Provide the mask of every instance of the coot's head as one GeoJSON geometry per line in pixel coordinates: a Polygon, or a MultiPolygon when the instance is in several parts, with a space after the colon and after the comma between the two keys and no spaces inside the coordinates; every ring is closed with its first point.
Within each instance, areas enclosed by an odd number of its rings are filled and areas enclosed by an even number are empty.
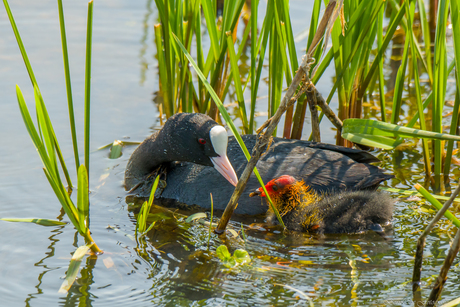
{"type": "Polygon", "coordinates": [[[195,113],[179,113],[170,117],[158,136],[168,143],[168,147],[175,161],[186,161],[208,166],[212,166],[233,185],[236,186],[238,179],[234,170],[227,156],[227,149],[228,137],[227,132],[224,127],[220,125],[205,114],[195,113]]]}
{"type": "MultiPolygon", "coordinates": [[[[279,177],[274,179],[273,179],[266,184],[265,187],[270,196],[271,197],[281,195],[286,193],[290,187],[296,183],[297,181],[295,178],[289,175],[283,175],[279,177]]],[[[262,188],[261,186],[249,195],[251,197],[256,196],[265,197],[266,195],[262,188]]]]}

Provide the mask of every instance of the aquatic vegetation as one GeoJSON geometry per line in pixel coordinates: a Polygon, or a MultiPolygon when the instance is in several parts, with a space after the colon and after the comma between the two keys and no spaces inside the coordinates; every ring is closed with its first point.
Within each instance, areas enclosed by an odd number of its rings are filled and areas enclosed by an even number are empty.
{"type": "Polygon", "coordinates": [[[224,245],[220,245],[216,250],[216,254],[217,256],[221,261],[224,266],[228,268],[234,268],[237,266],[249,263],[251,259],[247,251],[240,249],[235,250],[233,254],[233,255],[229,252],[227,247],[224,245]]]}

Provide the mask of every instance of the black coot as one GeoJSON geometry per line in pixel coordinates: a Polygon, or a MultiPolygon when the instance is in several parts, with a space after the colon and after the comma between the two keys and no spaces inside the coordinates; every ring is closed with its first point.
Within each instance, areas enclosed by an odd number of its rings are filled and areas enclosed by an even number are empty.
{"type": "MultiPolygon", "coordinates": [[[[237,180],[236,175],[240,176],[246,166],[247,160],[234,137],[228,137],[228,149],[225,129],[206,115],[179,113],[169,118],[162,129],[145,140],[133,153],[129,160],[125,174],[125,188],[140,196],[149,196],[150,187],[154,178],[150,174],[162,165],[166,173],[166,186],[160,196],[190,205],[194,204],[204,208],[210,208],[210,196],[212,192],[215,210],[223,210],[232,194],[237,180]],[[235,174],[231,165],[235,168],[235,174]]],[[[351,190],[374,189],[383,181],[393,177],[384,173],[381,169],[368,163],[380,161],[367,152],[334,145],[297,140],[274,138],[269,149],[258,162],[257,167],[264,182],[287,173],[301,179],[314,190],[318,192],[340,190],[351,190]]],[[[259,186],[257,179],[252,174],[235,213],[252,215],[263,214],[267,211],[267,207],[260,199],[244,197],[259,186]]],[[[254,147],[257,135],[245,135],[243,139],[249,151],[254,147]]]]}
{"type": "MultiPolygon", "coordinates": [[[[392,217],[394,201],[388,194],[373,190],[351,191],[341,191],[336,193],[320,195],[313,191],[302,181],[298,181],[293,177],[286,174],[270,181],[265,187],[281,216],[286,228],[296,231],[311,232],[320,234],[335,233],[359,233],[372,230],[384,236],[382,225],[389,224],[392,217]]],[[[267,223],[277,224],[277,219],[274,213],[270,208],[267,218],[267,223]]],[[[266,196],[262,188],[258,188],[249,196],[266,196]]]]}

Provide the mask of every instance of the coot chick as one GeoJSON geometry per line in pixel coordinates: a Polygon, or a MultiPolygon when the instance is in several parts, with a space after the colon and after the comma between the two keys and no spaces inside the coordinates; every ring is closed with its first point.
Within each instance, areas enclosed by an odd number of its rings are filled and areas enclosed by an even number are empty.
{"type": "MultiPolygon", "coordinates": [[[[169,118],[162,129],[145,140],[133,153],[129,160],[125,174],[125,188],[142,197],[148,197],[153,179],[152,173],[161,166],[166,174],[166,185],[160,197],[176,200],[189,205],[197,205],[205,209],[210,209],[210,193],[212,193],[215,210],[224,210],[234,190],[233,186],[237,180],[232,173],[231,164],[235,169],[237,176],[241,175],[246,165],[247,160],[234,137],[228,137],[228,146],[226,130],[206,115],[180,113],[169,118]],[[225,147],[230,164],[222,163],[219,174],[212,166],[216,158],[225,161],[225,147]],[[219,141],[212,141],[210,133],[214,129],[218,130],[219,141]]],[[[257,164],[257,168],[264,181],[288,173],[301,179],[316,192],[323,192],[347,189],[351,190],[374,189],[383,181],[393,177],[384,173],[381,169],[368,163],[380,161],[372,155],[363,151],[334,145],[298,140],[283,139],[274,137],[270,147],[257,164]]],[[[235,214],[265,215],[268,207],[255,198],[241,197],[235,214]]],[[[257,135],[243,135],[243,140],[250,153],[256,142],[257,135]]],[[[260,186],[255,176],[251,175],[244,193],[248,193],[260,186]]]]}
{"type": "MultiPolygon", "coordinates": [[[[394,202],[389,195],[381,192],[365,190],[361,191],[343,191],[338,193],[321,195],[314,192],[302,181],[297,181],[293,176],[283,175],[271,181],[265,186],[286,227],[291,230],[295,231],[312,232],[320,234],[337,233],[361,233],[371,229],[382,235],[383,231],[381,226],[390,223],[392,216],[394,202]]],[[[267,223],[275,224],[277,219],[271,207],[267,214],[267,223]]],[[[263,189],[259,188],[249,196],[257,196],[265,197],[263,189]]]]}

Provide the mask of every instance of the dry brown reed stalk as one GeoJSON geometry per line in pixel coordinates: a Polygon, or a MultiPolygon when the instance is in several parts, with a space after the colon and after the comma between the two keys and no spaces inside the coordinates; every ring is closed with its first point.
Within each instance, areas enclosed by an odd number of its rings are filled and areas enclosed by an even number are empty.
{"type": "MultiPolygon", "coordinates": [[[[423,252],[425,245],[427,235],[430,233],[436,224],[452,204],[454,200],[460,192],[460,184],[454,191],[446,202],[420,236],[417,242],[417,248],[415,258],[412,283],[413,282],[412,288],[415,301],[420,301],[420,286],[423,256],[423,252]]],[[[451,265],[453,260],[457,254],[460,247],[460,233],[457,229],[457,233],[453,241],[453,243],[444,262],[443,266],[428,300],[426,304],[428,306],[432,306],[438,300],[447,277],[447,273],[451,265]],[[434,300],[432,304],[429,303],[434,300]]]]}

